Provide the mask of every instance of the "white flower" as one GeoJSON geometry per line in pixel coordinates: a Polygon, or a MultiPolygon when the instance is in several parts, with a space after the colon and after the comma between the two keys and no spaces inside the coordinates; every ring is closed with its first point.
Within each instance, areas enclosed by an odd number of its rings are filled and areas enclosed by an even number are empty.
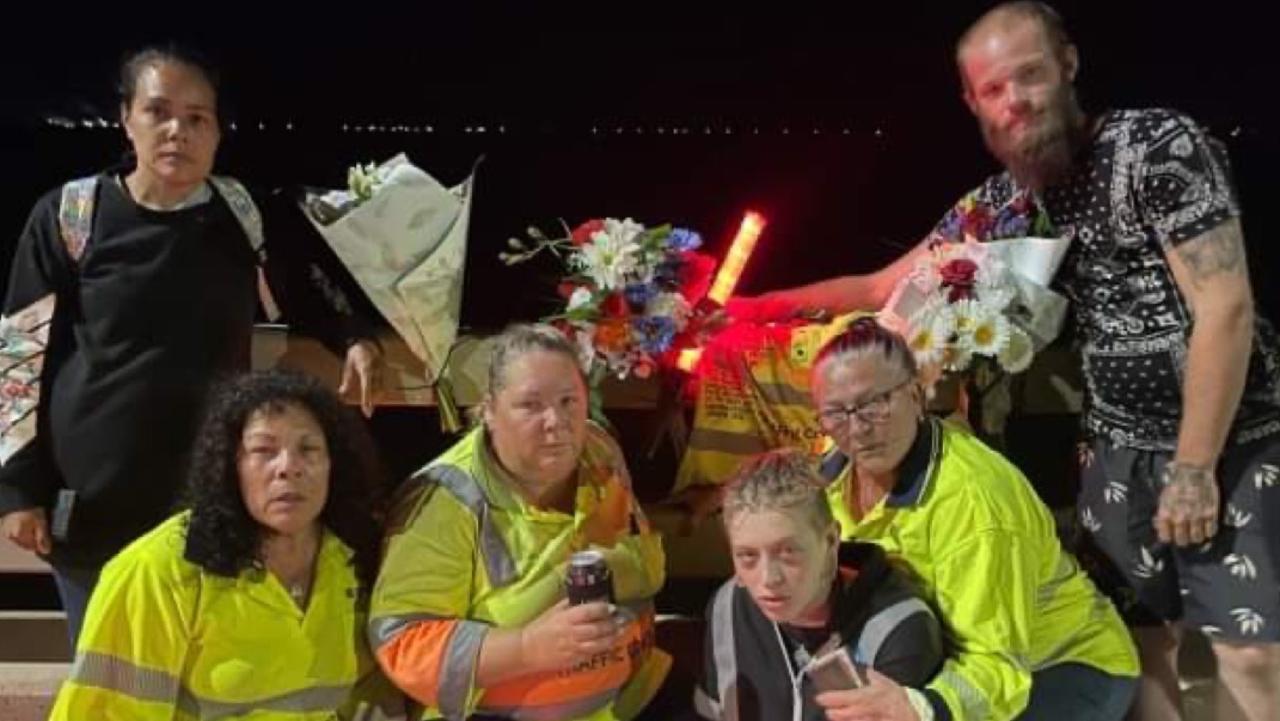
{"type": "Polygon", "coordinates": [[[953,332],[953,317],[949,312],[937,311],[927,308],[914,315],[904,335],[919,365],[929,365],[941,361],[949,339],[953,332]]]}
{"type": "Polygon", "coordinates": [[[1015,291],[1011,286],[1005,285],[998,285],[989,287],[978,287],[976,295],[982,303],[999,311],[1003,311],[1009,307],[1016,295],[1015,291]]]}
{"type": "Polygon", "coordinates": [[[1030,364],[1034,356],[1034,349],[1030,338],[1023,330],[1011,324],[1008,328],[1008,336],[1006,344],[997,357],[999,363],[1004,370],[1010,373],[1017,373],[1026,369],[1030,364]]]}
{"type": "Polygon", "coordinates": [[[590,304],[594,294],[586,287],[580,286],[576,288],[568,299],[567,310],[571,311],[590,304]]]}
{"type": "Polygon", "coordinates": [[[634,241],[636,236],[644,227],[628,219],[621,221],[606,218],[603,229],[592,234],[590,242],[583,244],[570,259],[571,264],[590,278],[600,290],[610,291],[618,289],[625,285],[628,276],[639,270],[640,258],[640,245],[634,241]]]}
{"type": "Polygon", "coordinates": [[[950,305],[950,309],[954,318],[955,333],[962,338],[971,333],[974,325],[978,319],[985,317],[985,309],[976,301],[969,299],[964,299],[950,305]]]}
{"type": "Polygon", "coordinates": [[[648,304],[646,310],[646,316],[664,316],[672,318],[678,332],[685,328],[692,313],[692,309],[689,303],[680,293],[674,292],[658,293],[648,304]]]}
{"type": "Polygon", "coordinates": [[[988,356],[997,356],[1008,344],[1010,336],[1010,325],[1006,318],[997,310],[982,303],[973,303],[971,325],[967,333],[961,334],[960,338],[966,349],[973,353],[988,356]]]}

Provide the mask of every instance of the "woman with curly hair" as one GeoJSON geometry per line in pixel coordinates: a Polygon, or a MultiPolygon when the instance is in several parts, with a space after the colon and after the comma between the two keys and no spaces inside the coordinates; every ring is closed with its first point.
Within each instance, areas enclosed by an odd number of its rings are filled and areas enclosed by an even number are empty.
{"type": "Polygon", "coordinates": [[[195,446],[186,495],[188,507],[130,545],[105,566],[102,579],[91,600],[71,675],[59,693],[51,719],[200,719],[248,716],[273,719],[381,718],[403,714],[403,705],[381,680],[363,639],[366,600],[375,575],[380,532],[374,513],[375,464],[370,437],[332,393],[305,376],[282,372],[246,374],[227,383],[216,395],[195,446]]]}

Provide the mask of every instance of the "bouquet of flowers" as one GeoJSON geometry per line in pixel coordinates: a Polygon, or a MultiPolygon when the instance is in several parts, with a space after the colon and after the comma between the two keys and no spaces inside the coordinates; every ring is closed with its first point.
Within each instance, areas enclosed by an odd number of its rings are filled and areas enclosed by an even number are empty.
{"type": "Polygon", "coordinates": [[[347,189],[308,191],[302,205],[307,217],[383,316],[423,364],[429,384],[439,377],[457,333],[473,187],[474,173],[456,186],[446,187],[402,154],[380,164],[357,165],[349,169],[347,189]]]}
{"type": "Polygon", "coordinates": [[[648,228],[630,219],[591,219],[559,238],[550,238],[536,228],[528,228],[529,241],[513,238],[509,241],[510,251],[500,254],[500,259],[509,265],[523,262],[546,250],[559,258],[567,271],[557,288],[565,303],[564,310],[548,319],[565,333],[579,348],[580,362],[595,385],[609,373],[620,379],[630,376],[647,377],[662,365],[670,365],[680,349],[694,345],[693,309],[706,294],[717,262],[709,256],[695,251],[703,243],[698,232],[666,225],[648,228]]]}
{"type": "Polygon", "coordinates": [[[1012,374],[1026,369],[1035,353],[1057,335],[1065,315],[1067,300],[1047,287],[1063,258],[1069,242],[1047,236],[1053,232],[1047,216],[1025,192],[994,208],[971,193],[948,213],[939,227],[929,253],[899,284],[880,315],[887,324],[903,333],[923,370],[964,372],[978,359],[988,359],[1000,370],[1012,374]]]}
{"type": "Polygon", "coordinates": [[[928,257],[917,264],[903,284],[899,286],[883,314],[894,319],[892,325],[903,334],[922,368],[938,367],[955,372],[967,370],[975,356],[992,357],[1006,372],[1015,373],[1028,367],[1033,354],[1031,339],[1012,319],[1008,312],[1016,294],[1007,266],[981,243],[951,243],[935,246],[928,257]]]}

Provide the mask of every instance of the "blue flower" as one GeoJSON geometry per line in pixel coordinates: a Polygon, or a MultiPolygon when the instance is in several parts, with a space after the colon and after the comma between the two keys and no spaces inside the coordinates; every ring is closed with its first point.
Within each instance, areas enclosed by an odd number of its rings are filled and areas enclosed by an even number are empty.
{"type": "Polygon", "coordinates": [[[674,320],[664,316],[638,316],[632,318],[632,327],[633,337],[639,347],[648,354],[655,355],[663,353],[671,347],[676,330],[674,320]]]}
{"type": "Polygon", "coordinates": [[[699,248],[702,244],[702,239],[699,233],[694,231],[682,228],[675,228],[671,232],[667,239],[667,243],[668,247],[676,251],[687,251],[699,248]]]}
{"type": "Polygon", "coordinates": [[[1012,238],[1025,237],[1030,229],[1030,220],[1027,216],[1022,214],[1001,212],[997,217],[993,234],[995,238],[1012,238]]]}
{"type": "Polygon", "coordinates": [[[657,293],[657,288],[651,284],[643,283],[633,283],[627,285],[624,290],[624,296],[633,312],[642,312],[644,308],[648,303],[657,293]]]}
{"type": "Polygon", "coordinates": [[[956,208],[952,207],[946,214],[937,227],[937,231],[941,236],[949,241],[958,241],[961,235],[962,217],[956,208]]]}

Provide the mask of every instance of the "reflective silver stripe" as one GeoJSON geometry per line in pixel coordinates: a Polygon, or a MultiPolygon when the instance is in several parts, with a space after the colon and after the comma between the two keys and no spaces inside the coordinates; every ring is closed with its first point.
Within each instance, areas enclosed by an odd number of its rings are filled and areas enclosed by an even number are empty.
{"type": "Polygon", "coordinates": [[[754,383],[761,396],[772,405],[796,405],[810,408],[813,401],[808,392],[800,390],[789,384],[783,383],[754,383]]]}
{"type": "Polygon", "coordinates": [[[763,452],[771,449],[768,445],[759,435],[752,433],[740,433],[714,430],[702,428],[696,428],[690,435],[688,447],[692,448],[738,454],[763,452]]]}
{"type": "Polygon", "coordinates": [[[935,682],[945,684],[951,687],[957,694],[964,710],[963,718],[984,719],[989,718],[989,705],[985,695],[976,688],[964,677],[948,668],[944,668],[938,675],[935,682]]]}
{"type": "Polygon", "coordinates": [[[736,662],[733,621],[733,595],[735,588],[734,580],[729,580],[719,589],[713,602],[711,619],[713,652],[717,681],[717,689],[720,700],[721,717],[727,721],[736,721],[738,717],[738,702],[736,694],[736,685],[738,673],[736,662]]]}
{"type": "Polygon", "coordinates": [[[204,721],[216,721],[244,716],[253,713],[273,712],[280,713],[315,713],[335,711],[347,701],[351,692],[351,685],[335,686],[314,686],[263,699],[241,702],[224,702],[199,697],[184,686],[181,691],[183,697],[179,699],[178,707],[204,721]]]}
{"type": "Polygon", "coordinates": [[[309,687],[273,697],[240,702],[228,702],[202,698],[183,685],[177,677],[160,670],[143,668],[113,655],[94,652],[84,652],[78,655],[70,673],[70,680],[81,685],[97,687],[123,694],[142,701],[172,704],[183,712],[203,720],[212,721],[266,711],[307,713],[337,710],[350,696],[351,685],[309,687]]]}
{"type": "Polygon", "coordinates": [[[437,483],[448,491],[474,514],[478,522],[480,546],[490,584],[497,589],[516,581],[517,575],[515,563],[507,546],[490,516],[491,510],[477,481],[464,471],[456,466],[448,464],[439,464],[427,468],[425,472],[428,479],[437,483]]]}
{"type": "Polygon", "coordinates": [[[1074,564],[1066,553],[1062,551],[1053,577],[1038,589],[1036,598],[1037,610],[1043,607],[1053,599],[1060,587],[1073,577],[1076,569],[1074,564]]]}
{"type": "Polygon", "coordinates": [[[368,622],[367,632],[369,644],[375,651],[392,640],[409,627],[421,621],[434,620],[454,620],[453,618],[424,613],[413,613],[379,617],[368,622]]]}
{"type": "Polygon", "coordinates": [[[913,597],[898,602],[878,612],[867,621],[858,639],[856,653],[859,660],[864,664],[874,666],[878,654],[883,644],[891,634],[907,618],[918,613],[933,615],[929,607],[921,600],[913,597]]]}
{"type": "MultiPolygon", "coordinates": [[[[1028,667],[1032,672],[1042,670],[1057,664],[1068,650],[1073,650],[1079,641],[1078,637],[1074,634],[1065,637],[1049,652],[1033,663],[1029,663],[1028,667]]],[[[1111,606],[1110,601],[1094,588],[1093,593],[1093,601],[1090,608],[1089,623],[1101,623],[1111,606]]]]}
{"type": "Polygon", "coordinates": [[[180,682],[177,677],[160,670],[144,668],[112,655],[94,652],[83,652],[78,654],[70,672],[69,679],[78,684],[111,690],[140,700],[175,704],[179,696],[180,682]]]}
{"type": "Polygon", "coordinates": [[[722,717],[722,712],[721,705],[710,697],[700,688],[695,688],[694,699],[694,707],[697,713],[702,717],[711,721],[721,721],[722,717]]]}
{"type": "Polygon", "coordinates": [[[441,667],[437,691],[438,706],[442,714],[451,719],[464,719],[467,715],[467,706],[472,687],[475,670],[482,643],[489,628],[487,624],[461,619],[450,635],[441,667]]]}
{"type": "MultiPolygon", "coordinates": [[[[519,721],[564,721],[583,717],[589,715],[613,701],[616,696],[616,691],[611,690],[569,702],[541,705],[524,704],[514,707],[481,705],[478,710],[487,715],[490,714],[519,721]]],[[[448,715],[442,707],[440,711],[450,719],[464,717],[448,715]]]]}

